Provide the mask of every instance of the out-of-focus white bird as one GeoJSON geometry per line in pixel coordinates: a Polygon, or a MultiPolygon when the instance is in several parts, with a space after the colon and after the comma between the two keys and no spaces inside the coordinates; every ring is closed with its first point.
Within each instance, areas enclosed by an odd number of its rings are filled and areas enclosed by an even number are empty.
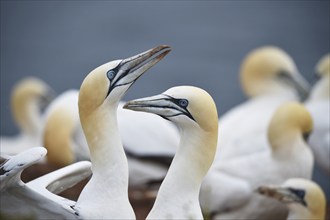
{"type": "Polygon", "coordinates": [[[298,177],[311,179],[313,164],[313,156],[311,151],[304,139],[304,135],[310,133],[312,129],[312,119],[310,114],[304,106],[294,102],[284,104],[278,108],[271,120],[268,130],[268,147],[270,150],[257,152],[242,156],[224,160],[212,167],[202,184],[200,199],[203,211],[215,219],[269,219],[274,216],[278,219],[285,219],[287,214],[285,207],[279,203],[254,193],[255,188],[263,184],[280,184],[289,178],[298,177]]]}
{"type": "MultiPolygon", "coordinates": [[[[54,174],[55,178],[49,183],[50,177],[43,176],[29,183],[30,187],[21,183],[19,176],[21,171],[16,171],[16,167],[20,167],[25,168],[20,161],[25,161],[24,164],[38,161],[47,151],[42,148],[37,148],[36,155],[29,153],[16,156],[13,162],[7,161],[1,169],[5,179],[4,184],[1,188],[7,194],[14,199],[29,201],[30,200],[37,201],[30,203],[26,202],[25,206],[30,207],[33,212],[33,218],[43,219],[48,218],[75,219],[134,219],[135,215],[128,199],[128,167],[126,158],[119,133],[117,123],[117,109],[120,99],[138,78],[146,71],[157,63],[170,51],[170,47],[166,46],[159,46],[152,49],[129,58],[121,60],[112,61],[101,66],[95,69],[87,75],[81,86],[79,94],[79,114],[82,126],[88,143],[91,156],[92,168],[93,173],[92,177],[83,190],[76,202],[63,198],[54,194],[61,191],[62,183],[64,188],[68,185],[63,180],[61,175],[54,174]],[[12,169],[13,166],[16,173],[12,179],[10,175],[12,169]],[[37,196],[33,193],[29,193],[31,187],[38,192],[37,196]],[[28,193],[16,194],[25,189],[29,189],[28,193]],[[29,155],[33,155],[31,159],[29,155]],[[14,185],[17,187],[9,187],[14,185]],[[48,190],[51,189],[54,193],[48,190]]],[[[75,176],[76,168],[65,174],[65,179],[69,178],[70,185],[75,183],[76,177],[72,180],[71,176],[75,176]]],[[[16,207],[24,204],[14,203],[11,204],[16,207]]]]}
{"type": "Polygon", "coordinates": [[[60,168],[81,160],[89,160],[89,151],[87,143],[80,124],[78,105],[78,100],[79,90],[68,90],[57,97],[47,108],[45,114],[45,119],[43,133],[43,145],[47,150],[47,161],[56,167],[60,168]]]}
{"type": "Polygon", "coordinates": [[[146,219],[203,219],[203,217],[198,199],[201,183],[212,163],[215,155],[217,143],[218,121],[216,106],[211,96],[205,91],[199,88],[188,86],[181,86],[172,88],[159,95],[135,100],[128,102],[124,107],[132,110],[150,112],[158,115],[175,123],[180,128],[180,145],[167,174],[163,182],[160,187],[156,200],[152,209],[146,219]]]}
{"type": "MultiPolygon", "coordinates": [[[[170,163],[176,151],[179,141],[179,134],[176,128],[170,122],[166,121],[155,115],[147,113],[127,110],[122,108],[124,103],[120,102],[117,111],[118,126],[128,161],[129,167],[129,185],[135,187],[145,187],[154,182],[158,182],[164,178],[167,172],[170,163]]],[[[58,167],[66,166],[76,161],[83,160],[90,160],[89,152],[86,140],[80,123],[78,109],[78,91],[70,90],[62,94],[53,101],[48,107],[46,112],[43,144],[48,150],[47,158],[50,163],[58,167]]]]}
{"type": "Polygon", "coordinates": [[[10,158],[7,156],[17,154],[29,148],[41,145],[41,135],[43,120],[41,109],[47,104],[51,101],[54,96],[54,92],[46,83],[39,79],[34,77],[26,77],[20,81],[13,87],[11,95],[11,109],[13,117],[20,131],[18,135],[11,137],[1,136],[0,140],[1,150],[1,156],[3,157],[10,158]]]}
{"type": "Polygon", "coordinates": [[[314,86],[308,99],[306,100],[305,105],[310,112],[313,118],[314,124],[314,129],[309,139],[309,145],[311,146],[314,153],[316,164],[322,168],[330,176],[330,114],[330,103],[329,99],[330,95],[330,56],[328,53],[319,61],[316,67],[316,73],[320,78],[318,82],[314,86]]]}
{"type": "Polygon", "coordinates": [[[90,162],[84,161],[76,163],[62,169],[54,171],[27,183],[24,183],[21,179],[21,173],[28,167],[40,161],[46,154],[47,150],[42,147],[35,147],[24,151],[16,155],[12,156],[0,166],[0,190],[1,194],[0,207],[1,216],[4,218],[25,218],[29,217],[35,219],[42,219],[46,218],[53,219],[76,219],[75,211],[71,208],[76,202],[55,195],[71,187],[82,180],[91,175],[91,166],[90,162]]]}
{"type": "Polygon", "coordinates": [[[298,100],[299,96],[306,97],[308,93],[309,87],[307,82],[300,74],[292,58],[284,51],[278,47],[270,46],[265,46],[254,50],[247,55],[242,64],[240,72],[240,78],[242,87],[246,95],[250,97],[247,101],[235,107],[220,117],[219,124],[219,138],[216,158],[216,162],[221,158],[227,158],[244,155],[258,151],[267,149],[267,141],[266,137],[267,130],[270,120],[276,109],[284,103],[289,101],[298,100]]]}
{"type": "Polygon", "coordinates": [[[289,213],[288,220],[324,220],[326,213],[326,199],[324,193],[318,184],[312,181],[300,178],[293,178],[284,182],[282,185],[278,186],[268,185],[270,186],[260,186],[257,191],[261,194],[280,201],[285,204],[289,208],[289,213]]]}

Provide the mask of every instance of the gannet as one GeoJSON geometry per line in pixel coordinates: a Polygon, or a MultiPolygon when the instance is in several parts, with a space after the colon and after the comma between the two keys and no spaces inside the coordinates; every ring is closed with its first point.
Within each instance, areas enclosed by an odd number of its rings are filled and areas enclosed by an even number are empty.
{"type": "Polygon", "coordinates": [[[253,192],[259,186],[265,184],[280,184],[289,178],[298,177],[309,179],[311,178],[313,167],[313,155],[304,138],[311,132],[313,123],[310,114],[304,106],[296,102],[290,102],[282,105],[275,112],[270,122],[269,127],[267,132],[268,146],[270,150],[257,152],[230,159],[222,160],[222,163],[214,164],[204,179],[201,189],[200,197],[201,205],[205,214],[209,215],[215,219],[258,219],[263,220],[276,216],[276,219],[285,219],[287,215],[287,211],[285,207],[278,202],[259,196],[253,192]]]}
{"type": "Polygon", "coordinates": [[[127,59],[112,61],[97,68],[87,75],[80,88],[78,104],[81,124],[89,147],[93,173],[92,177],[81,193],[74,208],[79,217],[90,219],[134,219],[135,215],[128,199],[128,166],[117,124],[117,109],[120,99],[138,78],[146,71],[158,62],[170,51],[170,47],[166,46],[159,46],[152,49],[127,59]]]}
{"type": "Polygon", "coordinates": [[[316,66],[316,73],[320,78],[317,83],[313,87],[311,93],[308,99],[306,100],[305,105],[312,115],[314,122],[314,129],[309,139],[309,145],[311,146],[314,153],[316,164],[322,168],[330,176],[330,161],[329,157],[330,153],[330,104],[329,100],[330,92],[330,54],[327,54],[320,59],[316,66]]]}
{"type": "Polygon", "coordinates": [[[215,155],[217,143],[218,119],[216,107],[214,102],[210,95],[205,91],[199,88],[188,86],[179,86],[170,89],[159,95],[135,100],[129,102],[123,107],[131,110],[148,112],[156,114],[175,123],[179,127],[180,133],[180,144],[166,176],[161,185],[155,202],[152,209],[146,219],[203,219],[203,217],[198,198],[200,187],[202,180],[212,163],[215,155]]]}
{"type": "Polygon", "coordinates": [[[85,137],[82,130],[79,117],[78,100],[79,90],[68,90],[59,95],[46,109],[45,116],[42,140],[43,141],[43,145],[47,150],[47,162],[56,167],[60,168],[81,160],[89,160],[89,151],[85,137]]]}
{"type": "MultiPolygon", "coordinates": [[[[134,219],[135,215],[131,206],[128,200],[128,171],[127,162],[117,127],[117,120],[116,113],[118,104],[121,98],[137,79],[146,71],[161,60],[171,49],[167,46],[159,46],[152,49],[129,58],[121,60],[117,60],[104,64],[90,72],[84,80],[80,88],[78,105],[80,120],[88,143],[91,156],[92,168],[93,173],[92,177],[79,196],[77,202],[66,199],[55,194],[61,192],[61,187],[65,188],[72,185],[77,182],[79,173],[76,172],[81,163],[85,166],[90,162],[81,162],[67,173],[67,166],[58,171],[62,174],[62,170],[66,171],[65,176],[56,174],[49,176],[43,176],[24,185],[20,181],[18,171],[11,184],[18,187],[10,187],[6,184],[2,193],[7,193],[13,200],[20,201],[27,201],[32,200],[36,202],[28,203],[10,203],[13,205],[23,205],[33,212],[33,218],[41,219],[48,218],[75,219],[134,219]],[[29,191],[21,195],[16,193],[26,189],[29,191]],[[31,189],[39,194],[30,193],[31,189]]],[[[32,161],[36,162],[47,153],[44,148],[37,148],[36,153],[32,161]]],[[[32,152],[21,155],[18,155],[24,162],[32,152]]],[[[2,170],[4,175],[10,174],[10,170],[7,165],[2,170]]],[[[22,166],[22,163],[18,162],[16,167],[22,166]]],[[[14,162],[18,161],[15,156],[14,162]]],[[[70,165],[69,168],[77,164],[70,165]]],[[[8,164],[11,160],[4,163],[8,164]]]]}
{"type": "MultiPolygon", "coordinates": [[[[148,187],[150,183],[157,182],[157,183],[165,177],[169,166],[157,160],[165,159],[172,160],[179,142],[179,135],[177,130],[170,122],[166,121],[155,115],[147,113],[131,111],[123,108],[124,102],[119,102],[119,106],[117,110],[117,117],[119,130],[129,164],[129,187],[148,187]]],[[[43,143],[48,151],[47,156],[48,162],[60,168],[80,160],[90,160],[88,147],[81,125],[79,118],[78,105],[78,90],[69,90],[58,96],[48,107],[45,114],[45,123],[43,137],[43,143]]]]}
{"type": "Polygon", "coordinates": [[[76,215],[71,207],[76,203],[74,202],[56,195],[71,187],[82,180],[91,175],[91,163],[86,161],[79,162],[52,172],[26,183],[21,180],[21,174],[25,169],[41,160],[46,155],[47,151],[44,147],[33,147],[13,156],[0,165],[0,188],[1,198],[0,213],[3,218],[25,218],[29,217],[35,219],[59,219],[76,219],[76,215]]]}
{"type": "Polygon", "coordinates": [[[326,212],[326,199],[324,193],[318,184],[312,181],[306,179],[298,178],[293,178],[286,181],[280,186],[260,186],[257,191],[261,194],[280,201],[288,207],[289,211],[288,220],[317,220],[324,220],[326,212]]]}
{"type": "Polygon", "coordinates": [[[216,157],[216,162],[221,158],[233,157],[250,153],[267,148],[266,134],[268,125],[271,118],[276,109],[285,102],[290,101],[299,100],[299,96],[306,97],[309,90],[309,86],[306,80],[300,74],[292,58],[286,52],[279,48],[274,46],[266,46],[256,49],[249,53],[243,60],[240,71],[240,80],[243,91],[250,99],[238,105],[221,116],[219,122],[220,126],[219,133],[218,151],[216,157]]]}
{"type": "Polygon", "coordinates": [[[31,147],[41,145],[42,116],[41,109],[52,100],[54,96],[54,92],[51,87],[41,80],[35,77],[27,77],[22,79],[14,85],[11,94],[11,110],[13,118],[20,131],[18,135],[11,137],[0,136],[1,150],[1,156],[6,158],[6,155],[14,155],[19,153],[31,147]]]}

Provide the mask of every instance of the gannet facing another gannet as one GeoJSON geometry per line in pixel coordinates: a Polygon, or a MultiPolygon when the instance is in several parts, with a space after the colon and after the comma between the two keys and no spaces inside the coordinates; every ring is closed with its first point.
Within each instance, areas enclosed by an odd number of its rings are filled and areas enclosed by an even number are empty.
{"type": "Polygon", "coordinates": [[[288,220],[324,220],[326,212],[326,199],[324,193],[318,184],[312,181],[306,179],[298,178],[293,178],[284,182],[282,185],[278,186],[269,185],[261,186],[257,189],[259,193],[268,197],[276,199],[287,205],[289,212],[288,220]]]}
{"type": "Polygon", "coordinates": [[[32,164],[37,162],[46,152],[45,148],[29,149],[38,153],[33,154],[25,152],[7,160],[1,167],[1,180],[9,178],[8,181],[2,181],[5,185],[1,187],[1,195],[5,194],[9,197],[5,201],[6,205],[1,205],[1,210],[9,210],[5,207],[20,207],[32,213],[32,218],[43,219],[47,218],[76,219],[134,219],[135,215],[128,199],[128,171],[127,162],[117,127],[117,120],[116,113],[118,104],[121,98],[130,87],[142,74],[161,60],[171,49],[167,46],[159,46],[132,57],[122,60],[111,61],[93,70],[85,79],[82,84],[79,95],[79,108],[80,118],[90,150],[93,174],[91,179],[85,187],[76,202],[66,199],[55,194],[78,182],[90,174],[90,162],[79,162],[51,173],[25,184],[18,178],[21,171],[22,161],[25,169],[25,163],[32,164]],[[11,173],[11,167],[15,167],[13,178],[7,175],[11,173]],[[36,155],[30,161],[28,155],[36,155]]]}
{"type": "Polygon", "coordinates": [[[267,149],[267,144],[266,135],[269,122],[276,109],[284,103],[290,101],[299,101],[299,96],[306,97],[309,90],[309,86],[307,82],[300,74],[296,65],[290,55],[278,47],[272,46],[266,46],[256,49],[249,53],[245,58],[242,63],[240,71],[240,78],[242,89],[249,99],[243,103],[238,105],[220,117],[219,124],[220,123],[218,149],[216,161],[220,158],[227,158],[244,155],[258,151],[267,149]]]}
{"type": "Polygon", "coordinates": [[[213,161],[216,150],[218,126],[218,118],[215,104],[211,96],[205,91],[196,87],[186,86],[181,86],[172,88],[159,95],[135,100],[129,102],[123,107],[131,110],[148,112],[156,114],[175,123],[179,127],[180,133],[180,145],[164,180],[160,187],[156,200],[152,209],[146,219],[203,219],[203,217],[198,199],[200,187],[202,181],[213,161]]]}
{"type": "Polygon", "coordinates": [[[54,96],[54,91],[46,83],[39,79],[35,77],[26,77],[18,82],[12,89],[11,98],[11,109],[14,121],[20,129],[20,133],[16,136],[12,137],[7,137],[1,136],[0,143],[1,141],[1,155],[5,157],[8,155],[14,155],[24,151],[25,150],[37,146],[41,144],[41,135],[43,119],[41,109],[52,100],[54,96]]]}
{"type": "Polygon", "coordinates": [[[287,215],[287,211],[284,205],[254,193],[254,190],[261,185],[266,184],[281,184],[287,179],[296,177],[310,179],[312,174],[313,166],[313,156],[311,151],[304,138],[312,131],[313,122],[310,114],[306,108],[301,104],[294,102],[289,102],[279,107],[274,114],[270,122],[267,133],[268,145],[269,150],[261,151],[220,161],[221,163],[214,164],[204,179],[201,189],[200,198],[201,204],[204,212],[215,219],[271,219],[274,215],[278,219],[285,219],[287,215]]]}
{"type": "Polygon", "coordinates": [[[80,218],[93,219],[134,219],[135,215],[128,199],[128,165],[118,128],[117,117],[117,108],[120,100],[136,80],[146,71],[157,63],[170,51],[170,47],[166,46],[159,46],[132,57],[122,60],[112,61],[101,66],[90,72],[84,80],[80,88],[78,105],[81,124],[89,147],[93,173],[92,177],[81,193],[74,208],[80,218]]]}
{"type": "Polygon", "coordinates": [[[309,139],[309,143],[313,150],[315,157],[316,164],[321,167],[323,171],[330,175],[330,161],[329,157],[330,153],[330,92],[330,54],[327,54],[320,59],[316,66],[316,73],[320,78],[317,82],[313,87],[310,95],[308,99],[306,100],[305,105],[312,115],[314,122],[314,129],[309,139]]]}

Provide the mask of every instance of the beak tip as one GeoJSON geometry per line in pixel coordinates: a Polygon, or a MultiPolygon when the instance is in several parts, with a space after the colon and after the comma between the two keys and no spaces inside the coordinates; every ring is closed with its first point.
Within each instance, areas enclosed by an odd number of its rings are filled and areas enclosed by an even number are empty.
{"type": "Polygon", "coordinates": [[[125,109],[129,109],[129,103],[128,102],[124,104],[122,108],[125,109]]]}

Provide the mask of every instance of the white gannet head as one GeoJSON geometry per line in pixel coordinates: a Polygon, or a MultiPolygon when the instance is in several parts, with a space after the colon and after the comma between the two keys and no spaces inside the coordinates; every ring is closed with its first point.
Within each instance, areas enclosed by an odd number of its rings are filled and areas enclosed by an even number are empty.
{"type": "Polygon", "coordinates": [[[266,196],[271,197],[280,201],[287,204],[290,211],[289,218],[287,219],[325,219],[326,200],[323,192],[319,185],[314,182],[310,180],[299,178],[293,178],[289,179],[280,186],[262,186],[258,188],[258,192],[266,196]]]}
{"type": "Polygon", "coordinates": [[[268,128],[268,139],[274,151],[277,146],[281,146],[283,141],[288,141],[288,137],[296,137],[296,135],[300,135],[304,137],[308,137],[313,128],[313,121],[311,115],[307,109],[301,104],[297,102],[290,102],[284,104],[277,109],[272,118],[268,128]]]}
{"type": "Polygon", "coordinates": [[[27,77],[18,82],[13,88],[11,95],[11,107],[14,119],[16,123],[20,128],[22,130],[27,133],[34,134],[39,131],[41,114],[41,109],[52,100],[55,96],[54,92],[46,83],[39,79],[34,77],[27,77]]]}
{"type": "Polygon", "coordinates": [[[292,58],[284,51],[278,47],[270,46],[265,46],[254,50],[248,54],[241,65],[240,76],[241,83],[245,94],[251,97],[270,93],[274,94],[286,92],[288,91],[298,93],[303,98],[307,97],[309,90],[309,86],[306,80],[300,74],[292,58]]]}
{"type": "Polygon", "coordinates": [[[145,72],[150,68],[161,60],[170,50],[170,46],[159,46],[152,49],[129,58],[121,60],[117,60],[109,62],[98,67],[89,73],[84,80],[81,86],[79,96],[79,107],[80,117],[82,118],[86,117],[99,107],[105,103],[114,104],[116,108],[121,98],[132,84],[145,72]]]}

